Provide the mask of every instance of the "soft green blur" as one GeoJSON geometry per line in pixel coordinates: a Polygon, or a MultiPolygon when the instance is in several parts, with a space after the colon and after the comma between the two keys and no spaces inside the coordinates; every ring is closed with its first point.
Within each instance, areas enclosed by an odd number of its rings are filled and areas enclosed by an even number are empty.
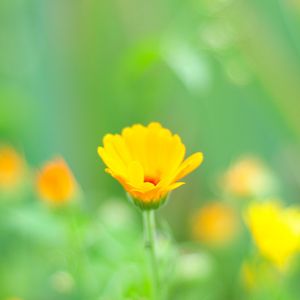
{"type": "Polygon", "coordinates": [[[223,191],[220,183],[222,175],[240,158],[249,155],[259,158],[272,175],[276,186],[264,195],[253,195],[279,198],[286,204],[299,204],[300,175],[300,5],[298,0],[199,0],[181,1],[111,0],[0,0],[0,144],[11,144],[24,155],[32,176],[16,194],[0,196],[0,300],[18,296],[24,300],[48,300],[71,299],[94,300],[149,299],[149,286],[142,242],[142,223],[139,211],[130,204],[119,184],[104,172],[104,166],[96,153],[105,133],[117,133],[124,127],[137,123],[147,124],[156,120],[180,135],[186,146],[188,154],[198,151],[204,152],[205,162],[198,170],[186,179],[187,184],[173,193],[170,201],[158,214],[163,256],[166,260],[166,299],[208,300],[275,299],[298,300],[299,296],[298,282],[300,271],[299,264],[282,280],[271,280],[250,292],[243,286],[240,274],[243,263],[254,250],[250,237],[243,225],[239,235],[228,247],[216,249],[194,241],[191,231],[191,221],[195,211],[206,203],[215,200],[231,203],[237,210],[242,224],[244,204],[238,203],[223,191]],[[58,155],[64,157],[72,170],[80,187],[80,204],[60,212],[50,210],[40,202],[34,190],[34,174],[44,163],[58,155]],[[190,277],[179,268],[189,263],[200,266],[190,277]],[[174,272],[171,267],[175,258],[183,254],[192,256],[180,258],[188,260],[178,264],[179,272],[174,272]],[[283,282],[279,288],[277,282],[283,282]]]}

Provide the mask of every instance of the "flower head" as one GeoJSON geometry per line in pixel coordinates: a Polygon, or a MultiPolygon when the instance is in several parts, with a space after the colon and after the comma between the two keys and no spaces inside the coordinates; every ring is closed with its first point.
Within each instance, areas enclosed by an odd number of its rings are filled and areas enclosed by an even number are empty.
{"type": "Polygon", "coordinates": [[[169,130],[164,128],[158,123],[151,123],[146,127],[139,124],[123,129],[122,133],[114,135],[108,134],[104,137],[103,142],[104,146],[98,148],[98,152],[107,167],[106,172],[119,181],[132,198],[136,205],[144,209],[151,209],[156,208],[163,203],[169,192],[179,187],[185,183],[177,181],[182,178],[197,168],[201,163],[203,159],[203,155],[199,152],[194,154],[185,160],[185,147],[178,135],[173,135],[169,130]]]}
{"type": "Polygon", "coordinates": [[[290,260],[300,249],[300,210],[293,208],[282,208],[275,200],[267,203],[256,203],[251,205],[248,209],[246,216],[246,221],[256,244],[262,255],[271,260],[274,264],[280,268],[285,267],[290,260]]]}
{"type": "Polygon", "coordinates": [[[45,164],[39,173],[37,177],[37,188],[39,193],[42,198],[54,204],[59,204],[67,202],[75,195],[76,186],[76,182],[70,170],[65,161],[61,158],[57,158],[45,164]]]}
{"type": "Polygon", "coordinates": [[[21,156],[17,153],[15,149],[10,146],[1,146],[0,149],[0,188],[9,188],[13,186],[19,182],[23,174],[24,170],[24,161],[21,156]]]}
{"type": "Polygon", "coordinates": [[[227,192],[237,197],[241,197],[262,196],[270,193],[274,188],[274,179],[272,175],[265,165],[258,159],[254,157],[249,156],[241,159],[236,162],[226,173],[223,179],[223,185],[227,192]]]}
{"type": "Polygon", "coordinates": [[[192,231],[193,235],[196,239],[208,244],[215,245],[223,245],[232,240],[237,232],[238,228],[238,221],[237,216],[234,210],[231,206],[224,204],[220,202],[213,202],[206,205],[196,212],[194,217],[192,231]]]}

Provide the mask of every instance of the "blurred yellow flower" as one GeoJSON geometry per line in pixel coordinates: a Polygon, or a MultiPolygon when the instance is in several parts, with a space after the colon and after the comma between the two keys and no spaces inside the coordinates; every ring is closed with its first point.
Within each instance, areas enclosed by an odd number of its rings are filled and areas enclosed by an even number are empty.
{"type": "Polygon", "coordinates": [[[10,146],[5,145],[7,146],[0,146],[0,188],[10,188],[14,186],[19,182],[22,177],[24,173],[25,164],[23,159],[20,154],[17,153],[15,149],[10,146]]]}
{"type": "Polygon", "coordinates": [[[206,205],[199,210],[195,215],[193,219],[192,230],[193,237],[198,240],[205,243],[215,245],[223,245],[232,240],[235,235],[238,231],[239,223],[237,216],[233,208],[228,205],[218,202],[213,202],[206,205]]]}
{"type": "Polygon", "coordinates": [[[246,157],[236,162],[226,173],[223,179],[222,183],[226,191],[235,196],[239,197],[262,196],[269,192],[274,187],[273,179],[272,175],[262,162],[258,159],[254,157],[246,157]]]}
{"type": "Polygon", "coordinates": [[[240,278],[244,287],[249,291],[251,291],[259,289],[263,286],[265,289],[268,285],[270,287],[274,287],[274,285],[278,284],[278,280],[281,281],[282,277],[279,271],[282,270],[277,270],[270,266],[270,264],[266,261],[261,260],[254,256],[252,259],[244,261],[241,266],[240,273],[240,278]]]}
{"type": "Polygon", "coordinates": [[[197,168],[203,162],[203,154],[199,152],[184,160],[186,150],[184,145],[178,135],[173,135],[169,130],[164,128],[158,123],[151,123],[146,127],[139,124],[123,129],[122,133],[114,135],[108,133],[103,140],[104,147],[98,147],[98,153],[107,167],[106,172],[119,181],[127,192],[130,194],[135,204],[144,209],[148,209],[157,208],[165,199],[169,192],[185,184],[178,181],[197,168]]]}
{"type": "Polygon", "coordinates": [[[275,265],[281,269],[285,267],[293,256],[300,250],[300,210],[295,208],[282,208],[280,204],[275,201],[273,201],[266,203],[253,203],[248,209],[246,215],[246,221],[256,244],[262,255],[272,261],[275,265]]]}
{"type": "Polygon", "coordinates": [[[61,158],[57,158],[45,164],[43,168],[40,171],[37,177],[37,187],[40,197],[54,204],[59,204],[67,202],[71,200],[75,196],[76,186],[76,182],[70,170],[65,161],[61,158]]]}

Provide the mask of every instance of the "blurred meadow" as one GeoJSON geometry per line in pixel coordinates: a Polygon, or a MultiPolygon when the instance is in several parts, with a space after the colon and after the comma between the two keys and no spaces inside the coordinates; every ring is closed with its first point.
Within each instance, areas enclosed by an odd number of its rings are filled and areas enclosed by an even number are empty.
{"type": "Polygon", "coordinates": [[[104,172],[105,167],[96,151],[106,133],[118,133],[125,127],[138,123],[146,125],[155,120],[181,137],[189,154],[199,151],[204,153],[204,164],[187,178],[186,185],[173,192],[170,201],[157,212],[158,242],[157,246],[161,276],[160,299],[183,300],[300,300],[300,294],[300,63],[300,0],[204,0],[175,1],[115,0],[111,1],[83,0],[0,0],[0,300],[94,300],[151,299],[148,269],[143,247],[142,215],[128,200],[121,185],[104,172]],[[56,185],[56,179],[63,187],[58,198],[52,195],[47,182],[56,185]]]}

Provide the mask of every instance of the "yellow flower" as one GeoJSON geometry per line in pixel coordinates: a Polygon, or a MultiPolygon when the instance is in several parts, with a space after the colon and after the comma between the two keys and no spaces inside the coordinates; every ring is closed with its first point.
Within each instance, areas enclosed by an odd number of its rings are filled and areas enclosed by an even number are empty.
{"type": "Polygon", "coordinates": [[[262,196],[272,191],[274,184],[273,179],[269,171],[260,160],[254,157],[246,157],[237,161],[226,173],[223,179],[223,186],[229,193],[238,197],[262,196]]]}
{"type": "Polygon", "coordinates": [[[67,202],[72,199],[75,194],[76,186],[76,182],[69,168],[65,162],[62,158],[58,158],[46,163],[39,173],[37,177],[37,187],[40,197],[54,204],[59,204],[67,202]]]}
{"type": "Polygon", "coordinates": [[[295,208],[282,208],[275,200],[267,203],[257,203],[250,206],[246,214],[246,221],[256,244],[262,255],[269,259],[279,268],[284,268],[290,260],[300,249],[300,210],[295,208]]]}
{"type": "Polygon", "coordinates": [[[151,209],[156,208],[164,202],[169,192],[179,187],[185,183],[177,181],[182,178],[197,168],[203,160],[203,155],[199,152],[194,154],[185,160],[185,147],[178,135],[173,135],[169,130],[164,128],[158,123],[151,123],[146,127],[139,124],[123,129],[122,133],[114,135],[108,133],[103,140],[104,147],[98,147],[98,153],[106,165],[106,172],[119,181],[124,188],[131,196],[135,204],[144,209],[151,209]]]}
{"type": "Polygon", "coordinates": [[[0,149],[0,188],[10,188],[16,185],[20,180],[23,174],[25,165],[23,160],[21,156],[15,151],[15,149],[9,146],[1,146],[0,149]]]}
{"type": "Polygon", "coordinates": [[[216,245],[223,245],[232,240],[237,232],[238,228],[238,221],[237,216],[233,208],[225,204],[218,202],[213,202],[208,204],[203,207],[195,214],[193,222],[192,231],[194,238],[205,243],[216,245]]]}

